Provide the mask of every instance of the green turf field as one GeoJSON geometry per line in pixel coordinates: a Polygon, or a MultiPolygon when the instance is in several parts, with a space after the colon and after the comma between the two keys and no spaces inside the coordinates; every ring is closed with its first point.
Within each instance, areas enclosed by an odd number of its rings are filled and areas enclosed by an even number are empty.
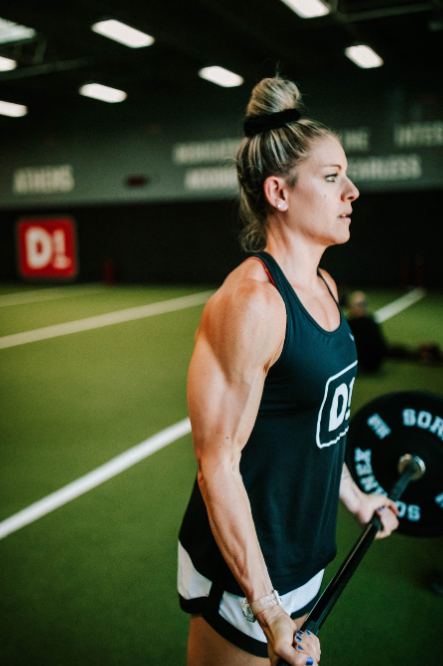
{"type": "MultiPolygon", "coordinates": [[[[178,608],[176,588],[176,538],[195,473],[191,437],[187,435],[112,479],[0,541],[0,665],[5,666],[169,665],[185,666],[188,619],[178,608]]],[[[170,425],[187,417],[185,388],[187,369],[202,306],[0,350],[1,449],[0,454],[0,522],[170,425]]],[[[442,654],[443,600],[428,590],[428,574],[434,567],[443,570],[443,539],[415,539],[398,534],[373,545],[321,632],[322,666],[407,666],[420,663],[437,663],[442,654]]],[[[58,298],[1,307],[1,295],[31,291],[31,287],[3,287],[0,291],[0,337],[186,295],[211,287],[127,287],[99,288],[90,292],[75,286],[58,298]]],[[[377,395],[398,390],[427,390],[443,395],[443,368],[390,360],[377,376],[358,376],[353,397],[354,411],[377,395]]],[[[382,325],[389,340],[413,346],[425,341],[443,342],[443,294],[432,293],[382,325]]],[[[329,580],[360,532],[347,512],[340,510],[338,532],[339,555],[325,574],[329,580]]],[[[373,311],[401,295],[396,291],[369,292],[373,311]]]]}

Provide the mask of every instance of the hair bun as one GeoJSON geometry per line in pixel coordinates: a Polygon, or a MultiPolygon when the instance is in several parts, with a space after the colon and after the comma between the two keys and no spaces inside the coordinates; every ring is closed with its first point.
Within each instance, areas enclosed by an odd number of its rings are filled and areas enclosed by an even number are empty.
{"type": "Polygon", "coordinates": [[[269,176],[275,175],[282,176],[289,188],[293,188],[297,181],[298,167],[307,157],[313,141],[335,135],[321,123],[305,118],[298,120],[301,95],[296,84],[278,76],[264,79],[257,84],[253,90],[247,110],[247,116],[244,126],[246,136],[238,150],[236,160],[240,199],[239,213],[244,225],[240,234],[240,239],[243,249],[247,252],[256,252],[265,248],[267,240],[267,225],[275,211],[267,199],[264,190],[264,183],[269,176]]]}
{"type": "Polygon", "coordinates": [[[262,80],[254,87],[246,112],[247,116],[251,117],[274,113],[283,111],[287,109],[293,109],[298,107],[301,100],[301,94],[296,85],[292,82],[278,76],[271,78],[266,78],[262,80]]]}

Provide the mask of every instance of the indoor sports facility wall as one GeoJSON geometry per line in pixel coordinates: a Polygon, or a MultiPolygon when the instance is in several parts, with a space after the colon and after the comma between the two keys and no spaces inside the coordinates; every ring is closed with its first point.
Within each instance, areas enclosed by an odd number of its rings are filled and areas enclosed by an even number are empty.
{"type": "MultiPolygon", "coordinates": [[[[213,85],[205,92],[178,98],[172,91],[154,98],[148,108],[132,103],[130,111],[123,105],[99,105],[83,98],[79,107],[59,109],[52,117],[37,112],[22,119],[0,119],[4,126],[0,166],[0,280],[13,281],[20,279],[17,268],[16,223],[24,217],[47,217],[68,215],[75,220],[79,247],[79,281],[103,281],[106,261],[108,279],[120,282],[171,282],[218,283],[243,259],[237,241],[237,187],[233,157],[241,139],[242,122],[249,89],[219,89],[213,85]]],[[[381,73],[367,70],[343,80],[333,76],[313,76],[298,82],[304,93],[305,115],[325,122],[340,134],[349,161],[349,174],[361,191],[360,199],[355,202],[350,241],[346,246],[330,249],[321,261],[338,282],[359,286],[406,287],[424,282],[428,288],[443,287],[438,237],[443,183],[443,95],[435,80],[424,73],[418,78],[399,73],[395,81],[381,73]]]]}
{"type": "MultiPolygon", "coordinates": [[[[114,280],[118,283],[148,283],[153,282],[219,284],[244,257],[237,240],[239,226],[236,201],[232,198],[215,201],[143,203],[52,208],[35,208],[3,211],[0,215],[0,281],[18,281],[16,226],[19,219],[31,217],[49,217],[59,214],[68,215],[76,222],[79,259],[78,282],[114,280]]],[[[443,273],[440,268],[441,254],[437,228],[442,199],[441,191],[427,191],[418,194],[414,192],[392,193],[367,193],[355,202],[351,228],[351,239],[346,245],[328,249],[322,260],[322,266],[329,270],[338,283],[353,287],[385,286],[394,287],[423,286],[434,289],[443,287],[443,273]]]]}
{"type": "MultiPolygon", "coordinates": [[[[153,97],[149,104],[107,105],[105,109],[90,100],[82,100],[72,108],[60,106],[58,114],[39,113],[38,108],[26,117],[5,122],[1,117],[2,147],[0,158],[0,208],[114,204],[150,202],[218,200],[237,196],[237,186],[234,157],[243,136],[243,123],[250,90],[247,86],[220,90],[190,91],[184,97],[171,91],[153,97]]],[[[318,75],[296,80],[302,91],[303,116],[323,122],[340,136],[348,158],[348,173],[363,193],[426,191],[442,188],[443,154],[443,93],[434,78],[426,78],[426,72],[411,80],[405,72],[394,80],[381,72],[366,71],[340,78],[330,74],[327,79],[318,75]]]]}

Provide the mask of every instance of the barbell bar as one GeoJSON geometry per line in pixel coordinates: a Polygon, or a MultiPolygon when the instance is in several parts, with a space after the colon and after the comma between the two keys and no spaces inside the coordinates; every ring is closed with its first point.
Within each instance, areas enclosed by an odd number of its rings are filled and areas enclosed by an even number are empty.
{"type": "MultiPolygon", "coordinates": [[[[440,396],[425,392],[409,392],[405,391],[384,395],[370,402],[353,417],[347,437],[346,461],[355,482],[365,493],[384,494],[396,502],[399,509],[399,532],[419,536],[437,536],[443,534],[443,400],[440,396]],[[426,473],[426,484],[412,483],[420,481],[426,473]],[[390,488],[388,493],[384,487],[390,488]]],[[[375,538],[382,525],[379,516],[375,513],[344,561],[339,570],[322,594],[301,628],[317,635],[329,614],[375,538]]],[[[278,666],[287,666],[287,662],[280,660],[278,666]]]]}

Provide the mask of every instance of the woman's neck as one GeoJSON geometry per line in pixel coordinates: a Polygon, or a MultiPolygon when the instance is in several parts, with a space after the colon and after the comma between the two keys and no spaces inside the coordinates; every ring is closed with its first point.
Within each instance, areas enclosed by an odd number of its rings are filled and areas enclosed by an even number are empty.
{"type": "Polygon", "coordinates": [[[299,286],[313,291],[318,283],[318,278],[317,271],[320,260],[326,248],[326,247],[303,236],[282,234],[275,230],[269,229],[267,236],[267,244],[264,250],[272,255],[278,263],[285,274],[290,283],[295,286],[299,286]]]}

